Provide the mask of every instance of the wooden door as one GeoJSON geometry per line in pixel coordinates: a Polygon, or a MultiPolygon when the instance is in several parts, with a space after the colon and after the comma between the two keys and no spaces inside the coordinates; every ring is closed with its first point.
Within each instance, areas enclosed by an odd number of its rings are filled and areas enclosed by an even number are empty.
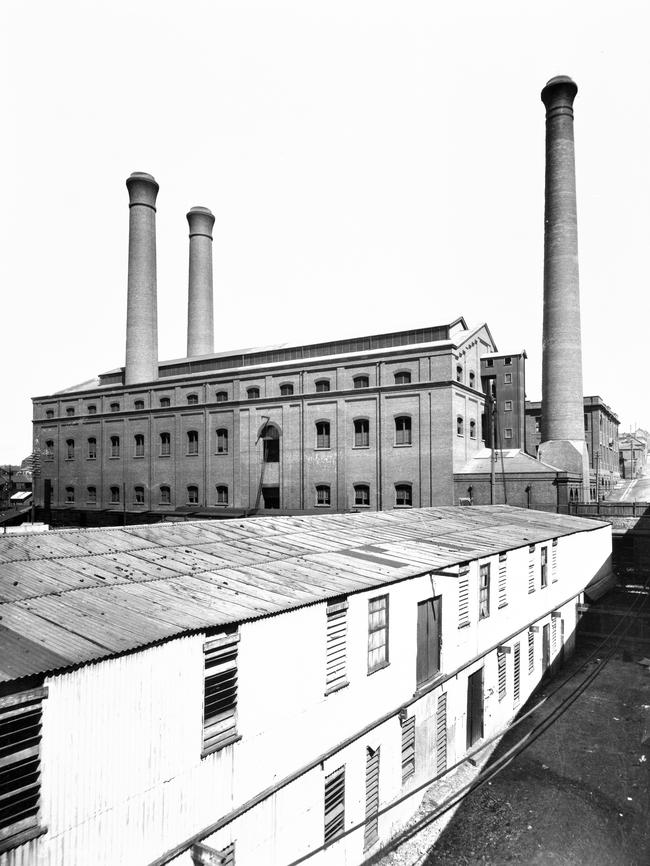
{"type": "Polygon", "coordinates": [[[418,603],[417,616],[417,644],[416,677],[418,687],[430,681],[438,674],[440,670],[442,635],[441,625],[442,597],[438,596],[418,603]]]}
{"type": "Polygon", "coordinates": [[[483,667],[468,677],[467,708],[467,749],[483,737],[483,667]]]}

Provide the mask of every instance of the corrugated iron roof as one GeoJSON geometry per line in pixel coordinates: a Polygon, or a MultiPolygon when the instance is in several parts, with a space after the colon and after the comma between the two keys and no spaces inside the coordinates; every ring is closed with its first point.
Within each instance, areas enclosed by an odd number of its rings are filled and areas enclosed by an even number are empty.
{"type": "Polygon", "coordinates": [[[445,507],[356,514],[258,518],[241,520],[142,525],[123,528],[65,530],[0,537],[0,681],[63,668],[115,655],[187,632],[253,619],[392,582],[480,557],[558,536],[602,528],[601,522],[498,505],[467,508],[445,507]]]}

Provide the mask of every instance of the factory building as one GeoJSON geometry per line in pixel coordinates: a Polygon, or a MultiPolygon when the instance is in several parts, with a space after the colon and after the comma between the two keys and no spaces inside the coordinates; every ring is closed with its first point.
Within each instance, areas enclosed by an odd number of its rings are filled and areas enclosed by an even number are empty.
{"type": "Polygon", "coordinates": [[[34,430],[42,455],[36,498],[51,520],[120,521],[126,511],[130,518],[183,513],[228,516],[263,512],[376,510],[454,503],[453,474],[481,447],[481,423],[485,402],[480,379],[480,357],[496,347],[486,324],[470,330],[462,318],[446,325],[322,344],[199,357],[159,364],[156,380],[125,385],[123,370],[104,375],[91,384],[34,400],[34,430]]]}
{"type": "Polygon", "coordinates": [[[308,864],[358,864],[378,851],[404,824],[421,801],[423,783],[436,778],[446,790],[453,767],[479,765],[542,678],[572,647],[584,590],[596,592],[611,573],[611,527],[606,523],[497,506],[214,521],[55,531],[0,538],[0,723],[4,734],[1,757],[4,783],[0,822],[0,866],[157,866],[206,862],[243,866],[308,864]]]}

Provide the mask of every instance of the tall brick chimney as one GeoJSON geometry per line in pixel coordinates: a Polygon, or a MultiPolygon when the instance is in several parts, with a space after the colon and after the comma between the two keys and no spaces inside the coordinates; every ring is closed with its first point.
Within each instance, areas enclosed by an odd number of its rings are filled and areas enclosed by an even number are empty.
{"type": "Polygon", "coordinates": [[[573,103],[578,87],[569,77],[559,76],[550,80],[542,90],[541,98],[546,108],[546,160],[545,193],[543,352],[542,357],[542,441],[539,452],[540,459],[560,469],[581,474],[583,478],[583,498],[589,500],[589,474],[588,455],[584,435],[581,339],[573,118],[573,103]]]}
{"type": "Polygon", "coordinates": [[[188,320],[187,351],[188,357],[214,353],[213,279],[212,260],[212,229],[215,219],[210,210],[204,207],[193,207],[187,214],[190,241],[189,248],[188,320]]]}
{"type": "Polygon", "coordinates": [[[129,197],[130,216],[129,231],[127,321],[125,379],[126,385],[155,380],[158,374],[157,295],[155,207],[159,186],[151,174],[134,171],[126,181],[129,197]]]}

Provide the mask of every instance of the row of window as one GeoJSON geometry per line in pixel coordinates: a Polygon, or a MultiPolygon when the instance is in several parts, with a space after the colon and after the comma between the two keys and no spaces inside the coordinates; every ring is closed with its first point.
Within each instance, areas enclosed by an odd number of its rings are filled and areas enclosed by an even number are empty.
{"type": "MultiPolygon", "coordinates": [[[[479,620],[489,618],[491,607],[491,563],[484,563],[479,566],[479,620]]],[[[469,610],[469,565],[459,567],[459,607],[458,628],[462,628],[470,625],[469,610]]],[[[507,554],[502,552],[499,556],[498,587],[498,608],[507,607],[507,554]]],[[[549,577],[548,546],[543,544],[540,548],[539,557],[539,576],[541,589],[548,587],[549,577]]],[[[529,545],[528,594],[535,592],[535,571],[536,567],[535,558],[536,545],[529,545]]],[[[551,547],[551,579],[553,583],[557,582],[557,539],[553,539],[551,547]]]]}
{"type": "MultiPolygon", "coordinates": [[[[395,507],[412,507],[412,484],[402,483],[395,485],[395,507]]],[[[370,507],[370,486],[366,484],[353,484],[355,506],[370,507]]],[[[315,488],[315,506],[331,506],[331,486],[326,484],[318,484],[315,488]]],[[[215,505],[229,505],[229,491],[227,485],[219,484],[216,488],[215,505]]],[[[188,485],[187,489],[187,505],[199,505],[199,489],[197,485],[188,485]]],[[[171,505],[171,488],[167,485],[161,485],[159,489],[159,505],[171,505]]],[[[145,487],[137,484],[133,489],[133,503],[137,505],[145,505],[145,487]]],[[[110,500],[111,504],[119,504],[122,500],[122,488],[118,485],[109,486],[110,500]]],[[[97,487],[91,485],[86,488],[86,504],[97,504],[97,487]]],[[[65,504],[71,504],[75,502],[75,486],[66,486],[65,491],[65,504]]]]}
{"type": "MultiPolygon", "coordinates": [[[[370,387],[369,376],[361,375],[353,378],[353,389],[361,389],[370,387]]],[[[403,385],[411,383],[411,373],[407,371],[401,371],[394,374],[395,384],[403,385]]],[[[315,382],[316,393],[327,392],[331,391],[331,384],[329,379],[320,379],[315,382]]],[[[280,396],[290,396],[294,394],[294,385],[290,383],[280,384],[280,396]]],[[[252,386],[246,390],[247,399],[258,399],[260,395],[260,387],[252,386]]],[[[228,402],[229,396],[228,391],[216,391],[215,396],[215,402],[228,402]]],[[[194,393],[186,395],[186,401],[188,405],[196,405],[200,402],[198,394],[194,393]]],[[[161,397],[159,402],[160,408],[169,408],[171,404],[171,397],[161,397]]],[[[134,410],[144,410],[146,403],[142,400],[134,400],[134,410]]],[[[121,407],[119,402],[111,402],[108,409],[112,412],[119,412],[121,407]]],[[[86,408],[88,414],[97,414],[97,405],[89,404],[86,408]]],[[[69,406],[66,410],[66,416],[73,416],[77,413],[74,407],[69,406]]],[[[46,418],[51,419],[55,417],[55,409],[46,409],[46,418]]]]}
{"type": "MultiPolygon", "coordinates": [[[[397,416],[394,420],[394,442],[396,446],[412,444],[412,420],[410,416],[397,416]]],[[[362,418],[353,421],[355,448],[369,447],[370,439],[370,419],[362,418]]],[[[329,449],[331,445],[331,425],[329,421],[322,420],[315,423],[315,449],[329,449]]],[[[216,429],[216,454],[228,454],[228,430],[224,428],[216,429]]],[[[199,431],[191,430],[186,433],[187,455],[199,455],[199,431]]],[[[159,436],[159,456],[171,456],[171,434],[163,431],[159,436]]],[[[143,434],[135,434],[133,457],[145,457],[145,438],[143,434]]],[[[120,436],[113,434],[110,438],[110,458],[120,457],[120,436]]],[[[88,437],[86,459],[97,459],[97,437],[88,437]]],[[[71,460],[75,458],[75,440],[71,438],[66,440],[66,459],[71,460]]],[[[45,445],[45,459],[54,459],[55,440],[46,440],[45,445]]],[[[461,436],[465,433],[463,419],[460,415],[457,419],[457,434],[461,436]]],[[[476,438],[476,424],[473,418],[470,422],[470,438],[476,438]]],[[[278,436],[265,435],[264,439],[272,439],[278,436]]],[[[266,462],[277,462],[277,458],[269,460],[265,457],[266,462]]],[[[269,425],[269,430],[276,430],[269,425]]]]}

